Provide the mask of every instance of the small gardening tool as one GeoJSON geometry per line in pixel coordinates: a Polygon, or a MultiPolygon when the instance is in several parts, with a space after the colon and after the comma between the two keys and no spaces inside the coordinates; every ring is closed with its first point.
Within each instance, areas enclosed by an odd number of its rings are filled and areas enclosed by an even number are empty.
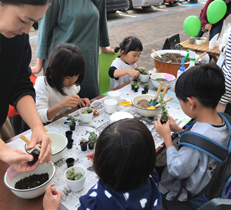
{"type": "MultiPolygon", "coordinates": [[[[30,144],[30,140],[26,137],[24,135],[20,135],[20,139],[22,139],[28,146],[30,144]]],[[[34,149],[40,150],[38,151],[42,150],[38,147],[37,147],[35,148],[34,149]]]]}
{"type": "Polygon", "coordinates": [[[168,83],[165,87],[163,92],[162,93],[162,97],[164,97],[169,87],[169,85],[168,83]]]}
{"type": "Polygon", "coordinates": [[[151,50],[160,58],[164,61],[164,58],[157,52],[153,49],[151,50]]]}
{"type": "Polygon", "coordinates": [[[121,105],[126,106],[131,106],[131,103],[126,101],[122,101],[118,103],[121,105]]]}
{"type": "MultiPolygon", "coordinates": [[[[170,97],[164,101],[166,103],[172,100],[173,98],[173,96],[170,97]]],[[[159,104],[154,107],[159,108],[161,104],[159,104]]]]}
{"type": "Polygon", "coordinates": [[[165,82],[161,81],[157,91],[157,96],[153,99],[150,100],[149,104],[153,106],[156,106],[154,105],[158,104],[158,100],[157,102],[159,95],[159,94],[161,90],[164,83],[165,82]]]}

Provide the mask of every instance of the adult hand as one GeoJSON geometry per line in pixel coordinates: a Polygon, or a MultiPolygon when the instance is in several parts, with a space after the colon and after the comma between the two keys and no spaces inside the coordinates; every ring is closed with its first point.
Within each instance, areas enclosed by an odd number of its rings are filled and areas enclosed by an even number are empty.
{"type": "Polygon", "coordinates": [[[58,210],[61,202],[62,196],[61,192],[59,191],[58,193],[57,190],[55,188],[51,188],[55,185],[53,184],[49,184],[46,189],[46,192],[43,198],[43,206],[44,210],[58,210]],[[54,197],[54,195],[57,195],[57,198],[54,197]]]}
{"type": "Polygon", "coordinates": [[[44,132],[44,128],[42,127],[33,128],[31,138],[31,142],[26,148],[26,150],[30,150],[34,148],[36,144],[40,144],[41,145],[41,149],[39,157],[39,163],[42,164],[46,162],[48,163],[50,161],[52,157],[51,144],[52,142],[48,135],[44,132]]]}
{"type": "Polygon", "coordinates": [[[79,105],[80,102],[81,104],[81,106],[85,106],[85,104],[78,95],[71,95],[67,97],[66,98],[59,102],[59,104],[61,108],[62,109],[75,107],[79,105]]]}
{"type": "Polygon", "coordinates": [[[106,53],[110,53],[115,54],[114,50],[110,47],[100,47],[101,51],[101,52],[106,53]]]}
{"type": "Polygon", "coordinates": [[[171,131],[176,132],[180,132],[184,130],[178,126],[175,121],[171,116],[167,115],[170,127],[171,131]]]}
{"type": "Polygon", "coordinates": [[[31,68],[32,74],[35,74],[39,73],[42,69],[43,65],[43,60],[38,58],[37,57],[37,62],[36,66],[32,67],[31,68]]]}
{"type": "Polygon", "coordinates": [[[95,152],[91,152],[93,153],[90,153],[86,155],[87,159],[92,161],[92,163],[94,158],[95,152]]]}
{"type": "Polygon", "coordinates": [[[206,24],[204,28],[208,31],[212,30],[211,29],[211,24],[206,24]]]}
{"type": "Polygon", "coordinates": [[[89,99],[87,98],[83,98],[81,99],[84,104],[85,107],[89,107],[90,105],[91,104],[89,99]]]}
{"type": "Polygon", "coordinates": [[[139,78],[140,72],[137,70],[132,69],[128,69],[128,74],[135,78],[139,78]]]}

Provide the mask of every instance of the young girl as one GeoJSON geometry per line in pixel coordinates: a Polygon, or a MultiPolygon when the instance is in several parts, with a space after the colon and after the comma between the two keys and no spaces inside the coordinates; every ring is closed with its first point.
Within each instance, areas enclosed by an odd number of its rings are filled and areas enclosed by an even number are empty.
{"type": "Polygon", "coordinates": [[[68,109],[79,105],[84,106],[89,106],[90,104],[89,99],[85,98],[82,99],[77,95],[80,90],[80,85],[83,81],[85,70],[85,65],[83,57],[79,49],[75,45],[66,43],[59,46],[55,48],[50,57],[46,71],[46,75],[38,77],[34,86],[36,93],[36,106],[40,117],[43,123],[45,123],[53,120],[56,115],[66,111],[68,109]]]}
{"type": "Polygon", "coordinates": [[[115,48],[115,52],[118,52],[120,49],[121,56],[117,58],[113,61],[109,70],[110,82],[110,90],[131,80],[132,80],[133,77],[138,78],[139,78],[139,71],[135,70],[134,70],[137,66],[136,62],[137,62],[141,53],[143,49],[143,47],[141,42],[138,38],[131,36],[126,38],[120,43],[119,47],[115,48]]]}
{"type": "MultiPolygon", "coordinates": [[[[88,209],[95,210],[109,209],[112,210],[122,210],[126,209],[139,210],[162,210],[162,204],[161,195],[158,188],[158,175],[154,169],[155,165],[156,155],[154,141],[151,133],[147,127],[143,123],[136,119],[125,119],[113,123],[106,127],[97,140],[93,163],[95,172],[100,178],[96,185],[92,187],[86,195],[80,197],[81,206],[77,210],[84,210],[88,209]]],[[[53,210],[58,208],[59,199],[48,199],[54,190],[48,189],[44,198],[44,208],[48,210],[48,206],[53,205],[53,210]]],[[[92,154],[87,157],[91,158],[92,154]]],[[[52,194],[57,194],[57,192],[52,194]]]]}

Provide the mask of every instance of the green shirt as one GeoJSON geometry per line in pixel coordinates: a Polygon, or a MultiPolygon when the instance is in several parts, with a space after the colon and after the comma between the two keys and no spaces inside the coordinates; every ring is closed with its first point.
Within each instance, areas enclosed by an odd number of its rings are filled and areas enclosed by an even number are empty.
{"type": "Polygon", "coordinates": [[[38,43],[37,50],[37,57],[41,59],[46,60],[56,46],[62,43],[72,43],[79,47],[83,55],[86,66],[86,70],[84,82],[81,85],[80,97],[88,97],[90,99],[99,95],[98,80],[98,64],[99,46],[103,47],[110,46],[109,41],[107,27],[107,19],[105,5],[105,0],[95,0],[97,7],[96,7],[91,0],[53,0],[51,5],[43,18],[39,23],[38,43]]]}

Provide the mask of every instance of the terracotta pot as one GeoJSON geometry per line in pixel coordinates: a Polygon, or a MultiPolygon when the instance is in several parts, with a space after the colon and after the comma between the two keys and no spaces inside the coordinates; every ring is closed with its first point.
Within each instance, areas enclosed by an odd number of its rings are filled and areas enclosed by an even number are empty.
{"type": "MultiPolygon", "coordinates": [[[[154,60],[154,64],[157,71],[158,72],[162,72],[171,74],[177,77],[177,71],[180,69],[181,65],[180,63],[165,63],[167,62],[157,60],[156,57],[157,57],[156,54],[152,53],[151,52],[151,56],[154,60]]],[[[160,51],[156,51],[161,55],[168,53],[172,53],[181,54],[182,56],[186,56],[187,54],[187,52],[182,50],[158,50],[160,51]]],[[[186,69],[189,65],[190,64],[185,64],[184,66],[186,69]]]]}

